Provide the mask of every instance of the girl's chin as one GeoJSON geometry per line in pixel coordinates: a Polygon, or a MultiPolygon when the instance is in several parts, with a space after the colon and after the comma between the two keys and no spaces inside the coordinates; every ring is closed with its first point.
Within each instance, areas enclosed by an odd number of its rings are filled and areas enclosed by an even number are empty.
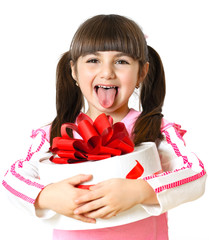
{"type": "Polygon", "coordinates": [[[98,103],[94,105],[95,106],[89,108],[89,112],[94,113],[93,115],[96,116],[97,114],[97,116],[102,113],[104,113],[108,115],[110,115],[114,113],[114,114],[117,113],[119,114],[121,112],[124,116],[124,111],[126,114],[129,110],[129,109],[128,105],[121,106],[116,102],[110,107],[105,107],[99,104],[99,102],[96,102],[98,103]]]}

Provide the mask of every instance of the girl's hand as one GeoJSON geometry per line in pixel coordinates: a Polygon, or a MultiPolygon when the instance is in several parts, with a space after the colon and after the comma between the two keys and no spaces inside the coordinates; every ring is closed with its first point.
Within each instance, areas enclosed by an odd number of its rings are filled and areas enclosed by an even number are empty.
{"type": "Polygon", "coordinates": [[[91,180],[92,176],[90,175],[78,175],[73,177],[72,177],[56,183],[51,184],[45,187],[40,193],[36,200],[35,204],[35,208],[38,209],[50,209],[60,214],[80,220],[84,222],[93,223],[95,223],[95,219],[84,216],[79,214],[75,215],[74,212],[75,208],[80,207],[78,206],[80,205],[75,203],[75,199],[76,199],[87,193],[90,190],[85,190],[74,187],[87,181],[91,180]]]}
{"type": "Polygon", "coordinates": [[[74,214],[82,214],[87,217],[92,218],[99,218],[108,219],[136,205],[141,203],[148,204],[158,204],[158,201],[155,192],[147,182],[141,179],[140,180],[122,179],[111,179],[100,183],[94,186],[90,187],[90,191],[76,199],[75,203],[82,206],[75,209],[74,214]]]}

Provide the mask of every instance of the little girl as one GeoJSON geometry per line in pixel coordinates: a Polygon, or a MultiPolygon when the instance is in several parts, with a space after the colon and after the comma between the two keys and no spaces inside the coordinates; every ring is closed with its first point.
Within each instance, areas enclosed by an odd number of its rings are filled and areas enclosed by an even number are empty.
{"type": "MultiPolygon", "coordinates": [[[[117,15],[98,15],[87,20],[79,28],[75,34],[69,50],[62,57],[57,66],[56,100],[57,114],[51,125],[32,132],[33,142],[25,158],[14,163],[7,172],[3,181],[3,185],[12,198],[20,207],[41,218],[52,218],[56,213],[85,222],[95,224],[98,218],[108,221],[114,216],[139,204],[152,216],[139,221],[114,227],[86,230],[72,230],[70,225],[68,230],[54,229],[53,239],[76,239],[119,239],[164,240],[168,239],[167,211],[183,203],[197,199],[204,193],[206,174],[202,163],[195,154],[187,150],[183,137],[186,131],[182,130],[180,125],[166,121],[161,113],[165,95],[165,79],[163,66],[160,57],[154,49],[148,46],[143,33],[137,24],[128,18],[117,15]],[[111,116],[114,122],[120,121],[124,123],[136,146],[143,142],[155,142],[159,152],[163,173],[156,175],[151,175],[141,179],[123,179],[117,178],[104,181],[93,186],[88,190],[75,187],[92,179],[92,175],[81,174],[46,186],[39,177],[38,161],[42,158],[49,158],[53,155],[49,150],[54,138],[61,135],[60,130],[62,124],[68,122],[75,122],[84,106],[84,97],[89,105],[86,113],[93,121],[99,114],[104,113],[111,116]],[[140,104],[141,112],[129,108],[128,102],[135,88],[140,90],[140,104]]],[[[69,131],[70,136],[75,136],[75,132],[69,131]]]]}

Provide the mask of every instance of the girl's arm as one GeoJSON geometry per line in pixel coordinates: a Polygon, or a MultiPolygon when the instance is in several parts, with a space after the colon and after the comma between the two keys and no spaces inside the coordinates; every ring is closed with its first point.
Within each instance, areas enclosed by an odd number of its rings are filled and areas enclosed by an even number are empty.
{"type": "Polygon", "coordinates": [[[87,181],[91,180],[92,176],[93,175],[88,175],[80,174],[65,180],[55,183],[51,184],[47,186],[41,191],[36,199],[35,204],[34,204],[36,209],[40,211],[47,209],[50,209],[59,214],[79,220],[90,223],[95,223],[95,219],[89,218],[82,215],[75,215],[73,210],[79,206],[73,201],[80,196],[81,196],[86,192],[88,192],[88,190],[83,190],[76,187],[76,185],[79,185],[87,181]]]}
{"type": "Polygon", "coordinates": [[[160,143],[158,148],[164,173],[157,175],[152,175],[139,180],[113,179],[103,182],[91,188],[92,191],[77,199],[76,203],[85,204],[74,211],[78,214],[84,214],[89,217],[100,218],[109,218],[137,204],[141,204],[150,215],[158,215],[183,203],[194,200],[201,196],[204,193],[206,177],[206,173],[202,163],[195,154],[188,151],[182,138],[185,131],[181,130],[179,125],[173,124],[168,124],[162,128],[162,132],[164,135],[164,140],[160,143]]]}
{"type": "MultiPolygon", "coordinates": [[[[164,140],[159,144],[158,149],[164,173],[156,176],[149,176],[143,179],[150,184],[157,195],[159,203],[160,204],[158,209],[155,209],[157,215],[179,205],[196,199],[203,195],[205,188],[206,176],[206,172],[203,164],[197,156],[186,147],[183,136],[187,131],[182,130],[180,125],[172,123],[166,123],[162,129],[162,132],[164,136],[164,140]]],[[[145,206],[146,210],[151,213],[153,212],[153,209],[145,206]]]]}
{"type": "Polygon", "coordinates": [[[78,206],[73,201],[74,197],[81,196],[86,190],[79,189],[73,186],[79,184],[80,184],[91,179],[93,176],[85,175],[78,175],[60,182],[51,184],[46,187],[39,177],[38,166],[40,159],[47,158],[47,159],[52,155],[48,152],[49,148],[49,144],[46,132],[42,129],[39,129],[33,132],[32,137],[33,141],[28,151],[26,158],[15,162],[7,172],[4,177],[2,183],[11,201],[24,211],[42,218],[49,218],[55,215],[56,212],[86,222],[95,223],[94,219],[90,219],[86,217],[79,215],[74,216],[73,211],[78,206]]]}
{"type": "Polygon", "coordinates": [[[45,186],[39,178],[38,169],[38,162],[41,157],[49,155],[48,152],[49,147],[49,143],[46,137],[46,133],[43,129],[39,129],[32,132],[32,143],[27,153],[26,157],[15,162],[6,173],[2,182],[2,184],[7,191],[5,192],[9,195],[9,199],[16,205],[23,210],[28,212],[34,215],[36,214],[34,206],[35,200],[40,192],[45,186]]]}

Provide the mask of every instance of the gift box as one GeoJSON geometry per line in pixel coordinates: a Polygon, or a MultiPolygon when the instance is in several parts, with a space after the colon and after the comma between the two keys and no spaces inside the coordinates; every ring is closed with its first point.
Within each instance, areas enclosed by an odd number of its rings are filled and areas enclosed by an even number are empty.
{"type": "MultiPolygon", "coordinates": [[[[87,159],[80,158],[78,154],[73,151],[72,157],[73,155],[77,159],[69,159],[72,161],[68,161],[68,153],[63,155],[62,149],[59,149],[59,145],[55,140],[56,144],[51,149],[56,154],[50,159],[44,160],[40,160],[39,165],[39,172],[41,180],[47,185],[48,184],[60,181],[78,174],[92,174],[94,178],[90,181],[85,183],[80,187],[89,188],[84,185],[93,185],[112,178],[123,178],[136,179],[145,177],[153,174],[157,174],[161,172],[161,165],[157,149],[155,143],[151,142],[143,143],[132,149],[133,145],[129,148],[129,152],[121,155],[116,150],[116,155],[112,157],[113,151],[110,149],[111,155],[105,154],[103,150],[99,152],[98,160],[96,159],[95,148],[90,148],[90,153],[81,152],[87,159]],[[101,155],[107,157],[106,159],[101,159],[101,155]],[[71,162],[70,164],[61,164],[64,163],[71,162]],[[61,158],[59,155],[61,150],[61,158]],[[95,160],[91,160],[92,157],[95,160]],[[60,164],[56,163],[60,161],[60,164]]],[[[107,220],[97,219],[96,224],[85,223],[80,221],[57,214],[49,220],[46,220],[54,229],[77,230],[103,228],[121,225],[140,220],[150,216],[140,204],[132,208],[121,213],[107,220]]],[[[110,137],[105,136],[107,145],[102,144],[101,148],[108,148],[113,145],[110,137]]],[[[123,139],[126,144],[130,144],[130,141],[126,139],[128,133],[122,134],[120,133],[115,140],[120,135],[119,139],[123,139]]],[[[121,151],[119,145],[120,145],[117,141],[116,149],[123,153],[124,149],[124,144],[121,151]]],[[[66,124],[63,129],[65,129],[63,134],[65,139],[69,138],[66,134],[66,124]]],[[[85,140],[87,143],[91,137],[85,140]]],[[[59,138],[56,140],[63,140],[63,138],[59,138]]],[[[76,142],[76,148],[73,150],[78,150],[76,142]]],[[[98,144],[95,145],[98,151],[98,144]]],[[[111,136],[115,135],[112,131],[111,136]]],[[[120,125],[120,131],[122,129],[120,125]]],[[[66,140],[64,144],[66,146],[66,140]]],[[[68,151],[66,147],[65,151],[68,151]]]]}

